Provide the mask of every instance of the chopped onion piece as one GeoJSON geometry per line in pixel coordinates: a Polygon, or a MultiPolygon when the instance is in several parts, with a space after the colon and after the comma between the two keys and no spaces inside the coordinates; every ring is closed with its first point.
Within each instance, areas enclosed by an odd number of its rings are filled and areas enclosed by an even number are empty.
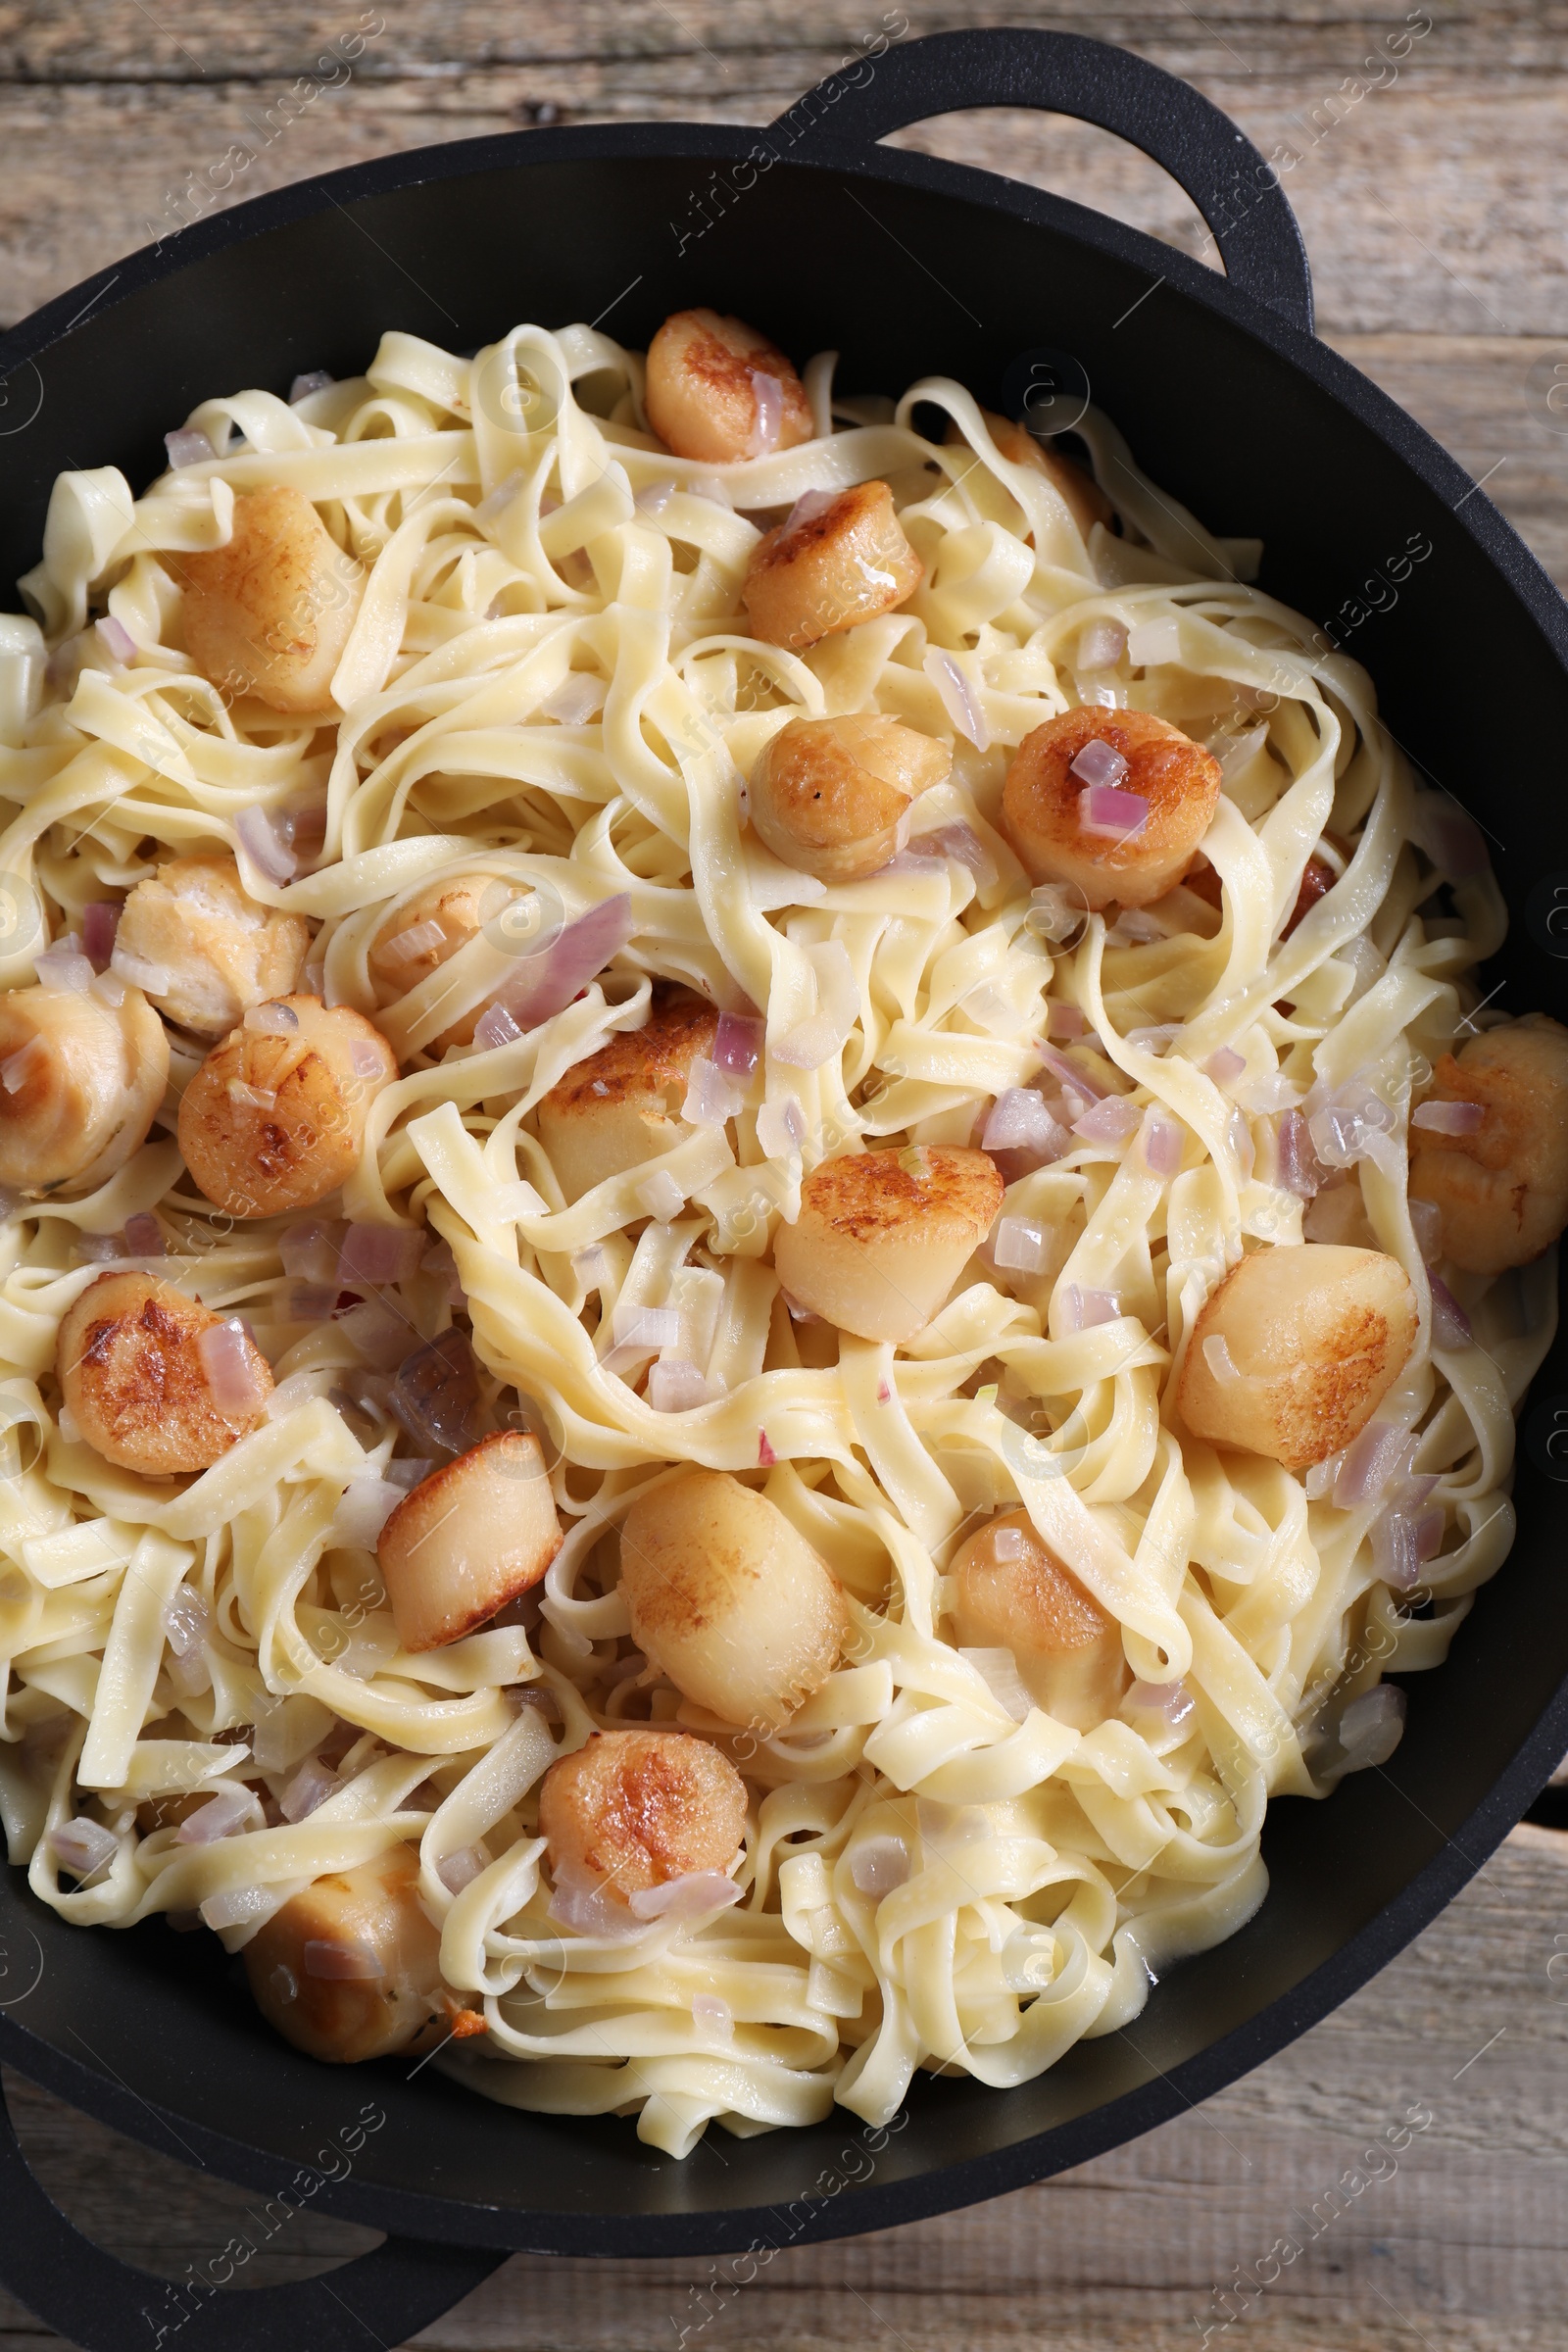
{"type": "Polygon", "coordinates": [[[706,2034],[724,2041],[732,2040],[734,2033],[734,2016],[729,2004],[714,1995],[699,1992],[691,2002],[691,2014],[695,2025],[706,2034]]]}
{"type": "Polygon", "coordinates": [[[175,1842],[195,1844],[209,1843],[241,1832],[265,1827],[265,1816],[258,1798],[248,1788],[232,1788],[218,1790],[210,1800],[191,1813],[180,1823],[175,1835],[175,1842]]]}
{"type": "Polygon", "coordinates": [[[167,995],[172,984],[172,975],[169,968],[135,956],[117,944],[111,955],[109,969],[127,984],[139,988],[148,996],[167,995]]]}
{"type": "Polygon", "coordinates": [[[604,707],[607,693],[607,681],[590,672],[569,671],[539,707],[539,714],[566,727],[585,724],[597,716],[604,707]]]}
{"type": "Polygon", "coordinates": [[[1421,1582],[1421,1568],[1440,1548],[1445,1523],[1444,1511],[1440,1507],[1415,1514],[1399,1509],[1385,1509],[1371,1530],[1373,1557],[1381,1577],[1395,1591],[1409,1592],[1421,1582]]]}
{"type": "Polygon", "coordinates": [[[495,1002],[503,1004],[521,1030],[531,1029],[564,1008],[604,968],[631,937],[635,928],[630,893],[621,893],[600,902],[564,928],[544,950],[522,959],[497,992],[495,1002]]]}
{"type": "Polygon", "coordinates": [[[1034,1703],[1020,1677],[1014,1652],[1008,1647],[960,1647],[959,1655],[975,1669],[1004,1709],[1016,1723],[1025,1721],[1034,1703]]]}
{"type": "Polygon", "coordinates": [[[982,1147],[986,1152],[1019,1150],[1038,1151],[1045,1159],[1059,1157],[1070,1146],[1069,1139],[1049,1108],[1044,1094],[1036,1089],[1008,1088],[999,1095],[986,1119],[982,1134],[982,1147]]]}
{"type": "Polygon", "coordinates": [[[130,667],[136,660],[138,650],[134,641],[122,623],[111,613],[98,619],[94,625],[95,634],[104,650],[113,662],[122,667],[130,667]]]}
{"type": "Polygon", "coordinates": [[[455,1895],[463,1891],[488,1865],[484,1849],[478,1845],[470,1845],[444,1855],[436,1865],[436,1875],[448,1891],[455,1895]]]}
{"type": "Polygon", "coordinates": [[[905,1838],[884,1833],[861,1839],[858,1844],[850,1863],[849,1877],[858,1892],[878,1902],[906,1883],[910,1875],[910,1854],[905,1838]]]}
{"type": "Polygon", "coordinates": [[[1125,1097],[1108,1096],[1095,1103],[1073,1122],[1072,1132],[1087,1142],[1112,1146],[1125,1143],[1142,1123],[1142,1111],[1125,1097]]]}
{"type": "Polygon", "coordinates": [[[1004,1216],[998,1223],[992,1240],[992,1258],[999,1268],[1034,1274],[1044,1272],[1050,1263],[1051,1244],[1047,1227],[1039,1221],[1016,1216],[1004,1216]]]}
{"type": "Polygon", "coordinates": [[[612,1320],[612,1337],[617,1347],[652,1352],[678,1347],[681,1336],[681,1316],[675,1306],[652,1306],[617,1300],[612,1320]]]}
{"type": "Polygon", "coordinates": [[[436,1452],[459,1453],[475,1444],[478,1434],[479,1397],[477,1372],[471,1349],[461,1332],[451,1328],[429,1343],[413,1350],[402,1363],[388,1398],[388,1410],[415,1441],[436,1452]]]}
{"type": "Polygon", "coordinates": [[[1068,1283],[1062,1293],[1064,1328],[1071,1333],[1081,1332],[1118,1318],[1122,1311],[1116,1294],[1068,1283]]]}
{"type": "Polygon", "coordinates": [[[1466,1101],[1429,1101],[1416,1108],[1411,1117],[1411,1127],[1448,1135],[1466,1135],[1476,1133],[1484,1123],[1487,1109],[1481,1102],[1466,1101]]]}
{"type": "Polygon", "coordinates": [[[351,1068],[356,1076],[368,1080],[382,1076],[385,1069],[385,1056],[369,1039],[356,1038],[350,1042],[350,1056],[351,1068]]]}
{"type": "Polygon", "coordinates": [[[1180,1729],[1195,1713],[1195,1701],[1183,1681],[1162,1684],[1135,1681],[1126,1693],[1123,1702],[1124,1710],[1160,1716],[1171,1728],[1180,1729]]]}
{"type": "Polygon", "coordinates": [[[1180,625],[1176,618],[1168,616],[1135,624],[1128,632],[1126,655],[1134,666],[1150,666],[1178,662],[1181,657],[1180,625]]]}
{"type": "MultiPolygon", "coordinates": [[[[1113,789],[1120,786],[1130,767],[1126,758],[1111,745],[1100,737],[1092,737],[1080,750],[1069,766],[1069,772],[1085,787],[1113,789]]],[[[1147,815],[1147,802],[1144,807],[1147,815]]]]}
{"type": "Polygon", "coordinates": [[[1202,1344],[1202,1351],[1210,1372],[1219,1381],[1231,1381],[1240,1377],[1240,1370],[1231,1354],[1226,1338],[1221,1334],[1214,1334],[1205,1338],[1202,1344]]]}
{"type": "Polygon", "coordinates": [[[1148,818],[1150,804],[1145,796],[1106,785],[1093,785],[1080,792],[1078,802],[1078,821],[1081,832],[1116,842],[1132,838],[1141,832],[1148,818]]]}
{"type": "Polygon", "coordinates": [[[224,1418],[245,1418],[262,1410],[271,1384],[265,1384],[255,1362],[244,1324],[239,1317],[230,1317],[202,1331],[197,1341],[197,1352],[201,1359],[215,1406],[224,1418]]]}
{"type": "Polygon", "coordinates": [[[709,1916],[743,1899],[745,1890],[726,1875],[710,1871],[683,1875],[651,1888],[634,1890],[629,1897],[629,1908],[638,1919],[645,1921],[658,1918],[692,1919],[709,1916]]]}
{"type": "Polygon", "coordinates": [[[51,1832],[49,1842],[58,1864],[75,1877],[84,1885],[100,1875],[115,1858],[119,1849],[119,1841],[108,1829],[88,1817],[77,1816],[51,1832]]]}
{"type": "Polygon", "coordinates": [[[1332,1500],[1338,1509],[1354,1509],[1363,1507],[1380,1495],[1407,1444],[1408,1433],[1398,1425],[1373,1419],[1344,1454],[1334,1483],[1332,1500]]]}
{"type": "Polygon", "coordinates": [[[279,1253],[284,1271],[291,1276],[325,1284],[336,1280],[342,1244],[348,1229],[345,1221],[312,1218],[294,1224],[285,1229],[279,1240],[279,1253]]]}
{"type": "Polygon", "coordinates": [[[581,1936],[620,1941],[645,1933],[648,1923],[640,1920],[611,1891],[607,1880],[564,1859],[553,1868],[554,1886],[546,1916],[581,1936]]]}
{"type": "Polygon", "coordinates": [[[328,1542],[335,1546],[373,1549],[388,1517],[403,1499],[403,1488],[379,1477],[368,1477],[352,1480],[340,1499],[330,1526],[328,1542]]]}
{"type": "Polygon", "coordinates": [[[166,1254],[165,1240],[157,1219],[150,1211],[134,1212],[126,1221],[123,1233],[126,1253],[143,1257],[161,1256],[166,1254]]]}
{"type": "Polygon", "coordinates": [[[199,464],[215,461],[218,453],[206,432],[190,428],[182,428],[165,435],[165,445],[171,468],[177,470],[199,464]]]}
{"type": "Polygon", "coordinates": [[[932,646],[925,653],[922,665],[925,674],[935,687],[955,730],[981,752],[989,749],[991,738],[976,690],[953,654],[932,646]]]}
{"type": "Polygon", "coordinates": [[[786,1158],[798,1152],[807,1132],[807,1123],[803,1107],[796,1097],[788,1096],[765,1103],[758,1115],[757,1132],[759,1145],[769,1158],[786,1158]]]}
{"type": "Polygon", "coordinates": [[[448,935],[441,924],[433,920],[427,920],[410,926],[397,934],[381,952],[382,956],[397,962],[412,962],[447,945],[448,935]]]}
{"type": "Polygon", "coordinates": [[[836,503],[842,493],[837,490],[814,489],[806,491],[798,497],[784,521],[781,536],[785,538],[803,524],[813,519],[836,503]]]}
{"type": "Polygon", "coordinates": [[[211,1613],[204,1596],[183,1587],[165,1609],[163,1622],[166,1641],[173,1655],[180,1658],[186,1657],[205,1641],[211,1630],[212,1622],[211,1613]]]}
{"type": "Polygon", "coordinates": [[[708,1381],[696,1365],[680,1358],[661,1357],[650,1369],[647,1387],[647,1401],[654,1410],[663,1413],[680,1412],[697,1408],[710,1401],[711,1394],[708,1381]]]}
{"type": "Polygon", "coordinates": [[[699,1054],[693,1057],[687,1091],[681,1108],[681,1117],[693,1125],[721,1128],[744,1108],[744,1095],[708,1056],[699,1054]]]}
{"type": "Polygon", "coordinates": [[[653,1217],[667,1223],[678,1216],[685,1203],[686,1196],[680,1184],[668,1169],[657,1169],[637,1188],[634,1196],[640,1207],[653,1217]]]}
{"type": "Polygon", "coordinates": [[[43,987],[80,995],[87,992],[95,976],[92,962],[74,946],[60,942],[36,957],[34,967],[38,983],[43,987]]]}
{"type": "Polygon", "coordinates": [[[759,1427],[758,1466],[768,1467],[776,1466],[778,1458],[764,1428],[759,1427]]]}
{"type": "Polygon", "coordinates": [[[1088,918],[1087,903],[1074,885],[1049,883],[1033,887],[1027,927],[1033,935],[1056,946],[1070,946],[1082,930],[1088,918]]]}
{"type": "Polygon", "coordinates": [[[324,370],[314,370],[297,374],[292,380],[288,397],[289,405],[296,405],[312,395],[332,385],[335,380],[333,376],[324,370]]]}
{"type": "Polygon", "coordinates": [[[671,476],[660,476],[645,484],[634,495],[634,507],[641,513],[653,515],[661,514],[680,487],[671,476]]]}
{"type": "Polygon", "coordinates": [[[1431,1323],[1431,1340],[1433,1348],[1450,1351],[1470,1348],[1474,1343],[1474,1335],[1468,1316],[1443,1281],[1435,1274],[1429,1274],[1432,1300],[1431,1323]]]}
{"type": "Polygon", "coordinates": [[[1246,1057],[1230,1047],[1221,1047],[1201,1064],[1203,1072],[1219,1084],[1227,1084],[1244,1073],[1247,1066],[1246,1057]]]}
{"type": "Polygon", "coordinates": [[[1276,1142],[1276,1180],[1279,1187],[1304,1200],[1312,1200],[1321,1188],[1323,1170],[1313,1148],[1308,1122],[1298,1109],[1285,1112],[1279,1123],[1276,1142]]]}
{"type": "Polygon", "coordinates": [[[973,827],[965,820],[955,820],[915,836],[908,844],[905,854],[909,859],[923,860],[951,858],[969,869],[980,889],[988,887],[999,878],[995,859],[973,827]]]}
{"type": "Polygon", "coordinates": [[[466,1295],[451,1245],[444,1241],[436,1241],[428,1247],[420,1262],[420,1271],[445,1285],[447,1303],[461,1307],[466,1301],[466,1295]]]}
{"type": "Polygon", "coordinates": [[[1144,1160],[1151,1173],[1164,1179],[1173,1178],[1180,1171],[1184,1147],[1183,1129],[1177,1121],[1152,1105],[1145,1113],[1140,1139],[1144,1160]]]}
{"type": "Polygon", "coordinates": [[[304,1964],[306,1976],[324,1981],[379,1981],[385,1977],[385,1969],[377,1955],[358,1939],[310,1938],[304,1945],[304,1964]]]}
{"type": "Polygon", "coordinates": [[[755,1073],[760,1060],[766,1026],[759,1016],[723,1011],[719,1016],[712,1055],[713,1065],[727,1077],[748,1081],[755,1073]]]}
{"type": "Polygon", "coordinates": [[[211,1930],[219,1932],[238,1925],[263,1922],[279,1906],[281,1897],[273,1888],[258,1886],[248,1886],[228,1889],[206,1899],[199,1907],[201,1921],[211,1930]]]}
{"type": "Polygon", "coordinates": [[[1108,668],[1117,665],[1127,648],[1128,632],[1122,623],[1101,616],[1085,626],[1078,637],[1074,665],[1080,670],[1108,668]]]}
{"type": "Polygon", "coordinates": [[[286,1036],[296,1033],[299,1027],[298,1015],[291,1006],[281,1003],[266,1003],[246,1008],[243,1024],[245,1029],[257,1034],[286,1036]]]}
{"type": "Polygon", "coordinates": [[[82,950],[96,972],[101,974],[109,968],[114,950],[115,939],[122,908],[120,902],[90,902],[83,907],[82,924],[82,950]]]}
{"type": "Polygon", "coordinates": [[[239,845],[266,879],[279,886],[288,883],[296,873],[298,861],[292,849],[283,843],[270,815],[260,807],[251,806],[240,812],[234,827],[239,845]]]}
{"type": "Polygon", "coordinates": [[[1124,1041],[1126,1045],[1154,1056],[1162,1055],[1183,1030],[1184,1023],[1172,1022],[1137,1028],[1127,1032],[1124,1041]]]}
{"type": "Polygon", "coordinates": [[[1039,1048],[1044,1065],[1064,1088],[1076,1094],[1088,1103],[1106,1098],[1109,1092],[1107,1086],[1095,1078],[1079,1063],[1045,1043],[1039,1048]]]}
{"type": "Polygon", "coordinates": [[[425,1235],[419,1228],[349,1223],[339,1254],[339,1278],[345,1287],[370,1286],[376,1287],[405,1280],[417,1270],[425,1248],[425,1235]]]}
{"type": "Polygon", "coordinates": [[[476,1022],[473,1037],[473,1044],[486,1052],[512,1043],[525,1034],[503,1004],[496,1003],[491,1004],[476,1022]]]}
{"type": "Polygon", "coordinates": [[[1226,1124],[1226,1140],[1244,1181],[1250,1178],[1255,1164],[1255,1148],[1250,1125],[1245,1114],[1239,1107],[1232,1110],[1226,1124]]]}
{"type": "Polygon", "coordinates": [[[99,1003],[112,1009],[118,1009],[123,1004],[125,997],[125,984],[122,978],[110,971],[97,973],[91,984],[90,992],[99,1003]]]}
{"type": "Polygon", "coordinates": [[[1382,1765],[1393,1755],[1402,1734],[1407,1706],[1404,1690],[1388,1684],[1382,1684],[1347,1704],[1339,1720],[1337,1738],[1347,1756],[1346,1772],[1382,1765]]]}
{"type": "Polygon", "coordinates": [[[784,387],[776,376],[764,370],[750,368],[748,371],[755,404],[755,418],[747,455],[754,459],[768,456],[777,449],[783,422],[784,407],[784,387]]]}

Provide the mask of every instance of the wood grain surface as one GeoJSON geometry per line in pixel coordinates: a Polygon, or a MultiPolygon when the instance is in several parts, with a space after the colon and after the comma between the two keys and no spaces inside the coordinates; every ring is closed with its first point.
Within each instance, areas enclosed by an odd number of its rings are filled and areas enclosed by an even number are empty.
{"type": "MultiPolygon", "coordinates": [[[[722,2264],[514,2261],[418,2341],[465,2352],[810,2352],[841,2345],[955,2352],[1048,2344],[1057,2352],[1164,2352],[1210,2343],[1261,2352],[1557,2352],[1568,2343],[1568,1837],[1526,1827],[1423,1938],[1340,2012],[1205,2107],[1069,2176],[960,2215],[821,2248],[788,2251],[743,2289],[722,2264]],[[1364,2151],[1402,2126],[1409,2145],[1373,2163],[1364,2151]]],[[[0,10],[0,324],[204,212],[323,170],[407,147],[548,122],[648,117],[766,122],[884,26],[881,0],[386,0],[371,9],[278,0],[41,0],[0,10]]],[[[1478,477],[1568,588],[1568,416],[1553,416],[1539,387],[1568,344],[1568,7],[1444,4],[1364,15],[1325,0],[1158,0],[1139,7],[908,1],[886,17],[917,33],[981,23],[1075,29],[1121,42],[1199,84],[1269,154],[1293,157],[1284,178],[1313,258],[1321,332],[1418,416],[1478,477]]],[[[50,2192],[103,2244],[169,2277],[222,2246],[252,2199],[119,2139],[11,2076],[6,2081],[25,2142],[50,2192]]],[[[1163,172],[1104,134],[1058,119],[999,110],[916,127],[901,140],[1054,188],[1200,254],[1202,222],[1163,172]]],[[[323,2269],[372,2241],[363,2230],[302,2216],[248,2274],[256,2283],[323,2269]]],[[[58,2341],[0,2296],[0,2347],[24,2352],[58,2341]]]]}

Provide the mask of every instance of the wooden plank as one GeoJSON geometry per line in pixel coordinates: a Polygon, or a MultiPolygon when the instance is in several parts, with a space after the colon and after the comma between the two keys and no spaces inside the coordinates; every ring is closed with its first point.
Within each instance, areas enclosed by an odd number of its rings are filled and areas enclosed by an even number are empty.
{"type": "MultiPolygon", "coordinates": [[[[1161,2352],[1230,2339],[1276,2352],[1390,2346],[1411,2331],[1446,2352],[1557,2352],[1568,2296],[1568,1988],[1546,1975],[1554,1954],[1568,1948],[1568,1837],[1522,1831],[1416,1944],[1333,2017],[1201,2109],[1060,2179],[948,2217],[829,2245],[782,2250],[752,2278],[726,2261],[593,2262],[518,2257],[418,2342],[452,2352],[548,2344],[557,2352],[670,2352],[682,2339],[709,2352],[899,2342],[916,2352],[1002,2352],[1025,2344],[1161,2352]]],[[[174,2277],[217,2252],[258,2200],[125,2143],[9,2075],[6,2091],[45,2186],[101,2242],[174,2277]]],[[[249,2267],[254,2283],[303,2275],[370,2241],[356,2228],[304,2215],[249,2267]]],[[[0,2306],[0,2342],[13,2352],[39,2339],[17,2308],[0,2306]]]]}

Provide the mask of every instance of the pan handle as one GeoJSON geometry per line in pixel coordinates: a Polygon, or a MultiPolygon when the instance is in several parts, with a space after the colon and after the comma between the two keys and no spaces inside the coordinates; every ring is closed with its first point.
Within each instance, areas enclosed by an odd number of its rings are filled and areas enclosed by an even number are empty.
{"type": "Polygon", "coordinates": [[[1136,145],[1165,169],[1191,197],[1214,236],[1230,282],[1308,334],[1314,329],[1309,265],[1298,223],[1271,165],[1225,114],[1188,82],[1124,50],[1075,33],[1008,29],[976,29],[936,33],[850,61],[769,125],[766,135],[777,152],[801,156],[850,140],[875,142],[898,128],[952,111],[1001,106],[1044,109],[1092,122],[1136,145]]]}
{"type": "Polygon", "coordinates": [[[367,2344],[399,2345],[444,2314],[508,2259],[503,2252],[394,2238],[322,2278],[222,2294],[215,2281],[180,2285],[122,2262],[85,2237],[49,2198],[27,2167],[0,2089],[0,2285],[81,2352],[367,2352],[367,2344]]]}

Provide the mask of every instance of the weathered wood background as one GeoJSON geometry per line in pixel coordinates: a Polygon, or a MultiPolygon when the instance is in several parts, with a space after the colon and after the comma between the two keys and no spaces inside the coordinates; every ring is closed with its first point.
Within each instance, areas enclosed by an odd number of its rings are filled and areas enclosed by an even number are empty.
{"type": "MultiPolygon", "coordinates": [[[[1546,1972],[1568,1930],[1568,1837],[1527,1828],[1420,1942],[1333,2019],[1207,2107],[1073,2175],[949,2220],[781,2257],[720,2312],[706,2264],[515,2261],[419,2341],[479,2352],[667,2351],[705,2308],[702,2352],[860,2345],[950,2352],[1049,2344],[1054,2352],[1159,2352],[1224,2340],[1265,2352],[1377,2352],[1408,2341],[1436,2352],[1545,2352],[1568,2344],[1568,1989],[1546,1972]],[[1372,2138],[1420,2101],[1433,2119],[1384,2178],[1321,2230],[1312,2212],[1372,2138]],[[1250,2277],[1281,2237],[1305,2248],[1263,2289],[1250,2277]]],[[[394,149],[546,122],[645,116],[767,121],[884,25],[876,0],[385,0],[362,13],[356,0],[43,0],[0,9],[0,322],[7,322],[201,209],[394,149]],[[223,197],[208,177],[233,148],[251,155],[223,197]],[[350,71],[322,56],[357,32],[368,36],[350,71]],[[304,103],[282,130],[273,112],[291,88],[304,103]]],[[[1314,261],[1321,332],[1416,415],[1468,466],[1568,587],[1568,426],[1530,386],[1531,369],[1568,355],[1568,7],[1435,0],[1381,17],[1315,0],[1152,0],[1142,7],[903,0],[911,33],[980,23],[1073,28],[1124,43],[1201,86],[1265,149],[1298,156],[1286,180],[1314,261]],[[1385,43],[1401,29],[1418,33],[1391,81],[1385,43]]],[[[104,2244],[170,2275],[222,2245],[246,2198],[118,2140],[14,2078],[6,2082],[49,2188],[104,2244]]],[[[998,112],[944,121],[904,135],[913,143],[1053,186],[1198,252],[1198,215],[1159,171],[1103,134],[1056,119],[998,112]]],[[[300,2276],[369,2242],[368,2232],[301,2217],[292,2244],[251,2266],[250,2278],[300,2276]]],[[[0,2344],[20,2352],[56,2340],[0,2297],[0,2344]]]]}

